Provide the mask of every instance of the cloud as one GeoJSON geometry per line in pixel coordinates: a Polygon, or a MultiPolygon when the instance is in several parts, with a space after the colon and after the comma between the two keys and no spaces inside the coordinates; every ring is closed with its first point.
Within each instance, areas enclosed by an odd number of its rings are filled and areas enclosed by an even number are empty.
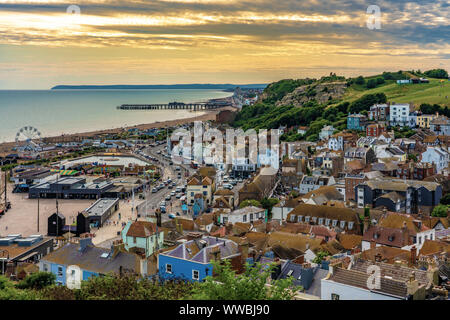
{"type": "MultiPolygon", "coordinates": [[[[302,64],[305,70],[321,70],[321,63],[325,68],[340,65],[341,70],[372,69],[371,63],[378,68],[384,63],[433,64],[437,59],[447,65],[450,48],[450,8],[447,0],[378,0],[374,2],[381,8],[381,30],[369,30],[366,26],[368,2],[364,0],[330,0],[326,1],[310,0],[153,0],[81,0],[74,3],[81,8],[81,16],[71,16],[66,13],[68,3],[61,0],[0,0],[0,45],[26,48],[31,55],[40,48],[53,48],[59,50],[69,47],[79,54],[99,50],[111,56],[120,48],[124,49],[127,63],[131,63],[135,49],[145,61],[164,61],[175,70],[186,70],[185,64],[192,60],[195,65],[191,70],[197,70],[204,64],[211,73],[215,68],[228,71],[257,72],[264,70],[296,70],[291,64],[302,64]],[[216,60],[228,65],[219,67],[216,60]]],[[[89,62],[97,59],[93,56],[88,56],[89,62]]],[[[46,54],[54,52],[49,49],[46,54]]]]}

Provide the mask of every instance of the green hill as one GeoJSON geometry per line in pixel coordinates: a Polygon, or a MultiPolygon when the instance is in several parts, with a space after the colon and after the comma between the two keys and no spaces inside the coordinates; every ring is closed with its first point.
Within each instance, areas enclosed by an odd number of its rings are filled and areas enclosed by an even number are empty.
{"type": "Polygon", "coordinates": [[[417,106],[423,103],[434,104],[438,104],[446,106],[450,106],[450,80],[430,79],[430,83],[414,84],[408,84],[398,85],[395,81],[389,80],[383,85],[372,89],[358,90],[351,86],[347,90],[342,101],[346,101],[351,102],[366,94],[383,93],[386,95],[389,102],[404,103],[412,103],[417,106]]]}
{"type": "Polygon", "coordinates": [[[339,131],[346,129],[347,113],[366,113],[373,104],[380,103],[413,103],[418,109],[421,104],[428,104],[430,110],[442,110],[442,114],[448,114],[448,108],[450,100],[450,83],[447,71],[440,69],[436,69],[423,72],[413,71],[384,72],[382,74],[365,77],[345,78],[332,73],[328,76],[318,79],[285,79],[268,85],[255,105],[245,106],[237,115],[232,125],[246,130],[251,128],[258,129],[268,129],[283,126],[291,127],[297,125],[310,127],[304,136],[300,136],[294,129],[280,138],[286,141],[293,141],[305,139],[316,142],[320,129],[325,125],[332,125],[339,131]],[[417,78],[426,77],[430,83],[406,84],[397,84],[395,80],[417,78]],[[428,74],[444,77],[442,79],[432,78],[428,74]],[[337,86],[343,90],[336,90],[337,86]]]}

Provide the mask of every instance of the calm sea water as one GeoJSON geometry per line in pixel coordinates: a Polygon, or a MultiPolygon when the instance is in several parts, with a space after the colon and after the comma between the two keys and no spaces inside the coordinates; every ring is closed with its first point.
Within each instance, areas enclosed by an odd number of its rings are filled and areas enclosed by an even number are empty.
{"type": "Polygon", "coordinates": [[[192,117],[203,113],[183,110],[124,111],[115,109],[121,104],[160,103],[167,103],[175,101],[182,102],[199,102],[214,98],[223,98],[231,95],[232,93],[215,90],[195,90],[179,89],[161,90],[58,90],[0,91],[0,142],[14,141],[16,133],[24,126],[32,126],[40,131],[42,137],[71,133],[106,129],[192,117]]]}

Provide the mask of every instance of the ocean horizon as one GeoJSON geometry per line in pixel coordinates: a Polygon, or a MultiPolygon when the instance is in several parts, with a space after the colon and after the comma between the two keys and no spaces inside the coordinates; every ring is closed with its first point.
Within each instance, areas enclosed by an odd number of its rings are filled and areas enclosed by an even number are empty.
{"type": "Polygon", "coordinates": [[[37,129],[43,137],[110,129],[129,126],[166,121],[188,118],[204,114],[204,111],[174,110],[162,110],[134,111],[117,110],[117,106],[124,104],[144,104],[177,102],[204,102],[210,99],[224,98],[232,95],[233,93],[215,89],[102,89],[98,90],[92,89],[73,89],[61,90],[0,90],[0,143],[14,141],[18,131],[25,126],[31,126],[37,129]]]}

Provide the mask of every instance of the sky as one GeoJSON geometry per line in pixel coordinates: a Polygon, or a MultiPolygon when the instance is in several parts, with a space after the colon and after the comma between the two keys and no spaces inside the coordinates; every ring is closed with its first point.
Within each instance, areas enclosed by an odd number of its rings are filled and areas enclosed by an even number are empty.
{"type": "Polygon", "coordinates": [[[73,0],[73,4],[59,0],[0,0],[0,89],[47,89],[60,84],[165,84],[188,83],[268,83],[287,78],[319,77],[333,72],[345,76],[370,75],[388,71],[442,68],[450,70],[450,3],[446,0],[391,1],[377,0],[138,0],[73,0]],[[373,16],[367,13],[368,5],[377,5],[380,10],[380,28],[368,28],[367,21],[373,26],[373,16]]]}

